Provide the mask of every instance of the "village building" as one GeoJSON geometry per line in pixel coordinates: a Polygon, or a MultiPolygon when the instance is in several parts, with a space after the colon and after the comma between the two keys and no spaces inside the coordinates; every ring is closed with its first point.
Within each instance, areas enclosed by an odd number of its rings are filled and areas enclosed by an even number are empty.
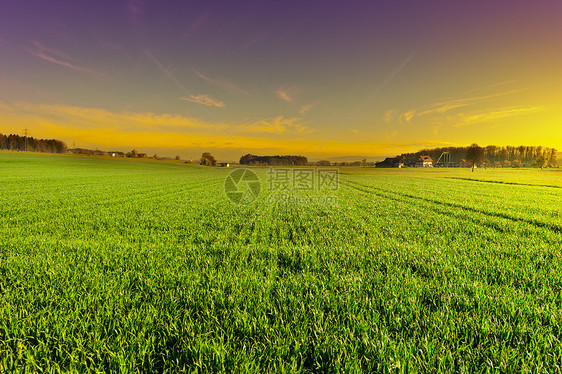
{"type": "MultiPolygon", "coordinates": [[[[457,163],[457,167],[472,168],[472,162],[469,161],[465,159],[463,159],[457,163]]],[[[476,164],[474,167],[476,168],[476,164]]]]}
{"type": "Polygon", "coordinates": [[[427,155],[420,155],[415,164],[416,167],[433,167],[433,161],[431,157],[427,155]]]}
{"type": "Polygon", "coordinates": [[[405,165],[404,164],[403,160],[398,157],[394,157],[394,158],[389,157],[384,160],[385,161],[377,162],[375,167],[380,168],[401,168],[405,165]]]}

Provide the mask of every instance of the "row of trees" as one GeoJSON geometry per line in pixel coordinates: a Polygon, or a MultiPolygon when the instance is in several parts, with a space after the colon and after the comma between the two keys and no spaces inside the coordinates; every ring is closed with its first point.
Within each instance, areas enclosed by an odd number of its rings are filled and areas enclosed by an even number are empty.
{"type": "Polygon", "coordinates": [[[65,143],[59,140],[53,139],[38,139],[31,137],[9,134],[11,135],[6,135],[0,134],[0,149],[6,150],[39,152],[58,153],[62,153],[66,151],[67,147],[65,143]]]}
{"type": "MultiPolygon", "coordinates": [[[[468,147],[446,147],[421,150],[415,153],[407,153],[399,156],[405,164],[414,163],[420,155],[429,155],[436,163],[444,152],[448,152],[448,157],[446,160],[450,163],[457,163],[463,160],[469,161],[473,161],[475,153],[477,157],[476,165],[490,167],[504,167],[508,166],[519,167],[557,167],[556,149],[539,146],[500,146],[490,145],[482,148],[475,144],[468,147]]],[[[444,161],[442,157],[440,164],[444,161]]]]}
{"type": "Polygon", "coordinates": [[[280,156],[279,155],[273,156],[259,156],[248,154],[240,158],[240,164],[244,165],[261,166],[307,166],[308,162],[307,158],[303,156],[296,156],[292,155],[280,156]]]}

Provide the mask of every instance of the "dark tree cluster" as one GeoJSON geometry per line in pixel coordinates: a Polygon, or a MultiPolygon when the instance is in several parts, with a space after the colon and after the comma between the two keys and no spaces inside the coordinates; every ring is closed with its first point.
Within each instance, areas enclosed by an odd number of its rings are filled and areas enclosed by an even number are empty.
{"type": "MultiPolygon", "coordinates": [[[[557,167],[556,149],[539,146],[499,146],[491,145],[484,147],[479,147],[474,144],[469,147],[445,147],[429,149],[424,149],[414,153],[405,153],[398,157],[404,160],[405,165],[414,164],[420,155],[429,155],[436,164],[443,152],[448,152],[449,156],[448,160],[450,164],[458,164],[464,160],[471,164],[475,160],[477,166],[496,167],[557,167]]],[[[443,159],[439,162],[442,163],[443,159]]]]}
{"type": "Polygon", "coordinates": [[[279,155],[273,156],[260,156],[248,154],[240,158],[240,165],[261,166],[307,166],[308,162],[307,158],[303,156],[296,156],[292,155],[280,156],[279,155]]]}
{"type": "Polygon", "coordinates": [[[133,149],[132,151],[126,153],[125,156],[129,158],[146,158],[148,157],[146,153],[140,153],[137,149],[133,149]]]}
{"type": "Polygon", "coordinates": [[[27,150],[28,151],[37,152],[62,153],[66,151],[67,147],[65,143],[59,140],[53,139],[38,139],[31,137],[27,137],[13,134],[7,135],[0,134],[0,149],[8,150],[23,151],[27,150]]]}
{"type": "Polygon", "coordinates": [[[203,153],[200,160],[200,164],[206,166],[215,166],[216,164],[216,159],[210,153],[206,152],[204,153],[203,153]]]}
{"type": "Polygon", "coordinates": [[[387,157],[384,161],[378,162],[376,163],[376,167],[379,168],[394,168],[399,167],[404,164],[404,160],[400,156],[392,158],[393,157],[387,157]]]}

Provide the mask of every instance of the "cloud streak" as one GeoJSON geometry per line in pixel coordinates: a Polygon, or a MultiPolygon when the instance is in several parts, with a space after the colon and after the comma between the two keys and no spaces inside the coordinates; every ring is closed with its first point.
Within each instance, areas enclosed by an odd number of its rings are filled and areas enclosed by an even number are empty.
{"type": "Polygon", "coordinates": [[[282,116],[275,117],[265,118],[243,122],[235,127],[243,132],[258,133],[283,134],[297,134],[301,135],[313,132],[313,130],[307,126],[305,122],[300,118],[295,117],[289,118],[282,116]]]}
{"type": "MultiPolygon", "coordinates": [[[[99,130],[109,128],[119,132],[149,132],[156,136],[169,132],[176,133],[180,132],[204,134],[210,136],[220,131],[222,127],[215,123],[168,113],[160,114],[149,112],[112,112],[105,109],[60,105],[32,104],[24,102],[6,103],[0,101],[0,110],[13,113],[24,113],[28,116],[59,125],[71,124],[77,129],[99,130]]],[[[260,134],[296,134],[301,135],[313,132],[302,119],[297,117],[288,118],[283,116],[276,116],[246,120],[236,123],[226,123],[222,125],[229,130],[243,135],[260,134]]]]}
{"type": "Polygon", "coordinates": [[[126,4],[126,14],[130,21],[133,25],[138,25],[144,13],[144,1],[142,0],[129,0],[126,4]]]}
{"type": "Polygon", "coordinates": [[[214,131],[220,128],[216,125],[193,118],[189,118],[174,114],[158,114],[150,112],[113,112],[100,108],[93,108],[64,105],[34,104],[23,102],[18,102],[9,104],[5,103],[14,111],[28,114],[38,118],[42,118],[60,124],[72,124],[78,128],[85,128],[94,129],[104,127],[110,127],[118,131],[127,131],[131,129],[160,132],[174,128],[178,131],[185,129],[191,131],[200,131],[209,130],[214,131]]]}
{"type": "Polygon", "coordinates": [[[294,83],[288,83],[286,84],[276,88],[275,91],[276,96],[282,100],[293,104],[295,103],[295,96],[299,94],[302,90],[302,88],[298,85],[294,83]]]}
{"type": "Polygon", "coordinates": [[[301,106],[300,110],[299,108],[299,113],[300,115],[304,115],[312,109],[318,105],[321,104],[321,101],[318,101],[311,103],[301,106]]]}
{"type": "Polygon", "coordinates": [[[194,95],[190,97],[182,97],[179,99],[186,101],[195,103],[210,107],[216,107],[221,108],[225,107],[225,103],[220,100],[214,98],[209,95],[205,94],[201,94],[197,95],[194,95]]]}
{"type": "Polygon", "coordinates": [[[454,127],[463,127],[497,120],[505,118],[535,113],[544,110],[544,108],[537,106],[530,106],[528,107],[515,107],[493,108],[495,109],[474,113],[461,113],[447,118],[449,122],[453,124],[454,127]]]}
{"type": "Polygon", "coordinates": [[[192,23],[187,26],[183,32],[182,37],[183,38],[185,38],[189,36],[193,33],[194,33],[198,32],[204,28],[207,23],[210,16],[210,11],[205,11],[196,18],[192,23]]]}
{"type": "Polygon", "coordinates": [[[223,78],[211,78],[196,70],[193,72],[200,78],[208,83],[213,85],[224,89],[232,93],[243,94],[249,96],[251,95],[244,90],[228,80],[223,78]]]}
{"type": "MultiPolygon", "coordinates": [[[[386,111],[383,118],[388,123],[398,122],[402,124],[412,124],[414,120],[431,118],[432,120],[439,119],[448,121],[453,120],[458,121],[459,118],[482,118],[486,117],[482,113],[495,113],[505,112],[505,117],[510,116],[506,113],[514,114],[525,111],[525,107],[520,107],[519,111],[512,108],[506,111],[502,108],[492,108],[485,111],[481,110],[478,114],[470,115],[471,111],[464,113],[449,114],[461,108],[468,109],[476,105],[480,105],[492,99],[509,95],[524,91],[524,89],[518,90],[512,90],[486,95],[471,97],[443,100],[401,112],[395,109],[386,111]]],[[[493,118],[492,114],[489,118],[493,118]]]]}
{"type": "MultiPolygon", "coordinates": [[[[21,102],[9,103],[0,101],[0,119],[17,129],[28,127],[36,136],[53,137],[68,141],[74,141],[107,150],[118,147],[133,147],[137,148],[160,147],[159,153],[166,152],[166,149],[176,149],[188,152],[201,148],[205,151],[228,149],[234,160],[242,154],[230,137],[222,134],[219,126],[208,121],[171,114],[159,114],[147,112],[113,112],[99,108],[89,108],[61,105],[44,105],[21,102]]],[[[246,146],[248,152],[277,153],[283,152],[308,155],[317,144],[313,137],[304,136],[314,131],[301,118],[275,117],[252,119],[226,124],[246,146]]],[[[326,145],[324,150],[318,157],[348,156],[353,153],[368,156],[384,156],[440,146],[460,145],[456,143],[428,139],[423,136],[417,139],[403,139],[394,132],[390,132],[386,137],[376,140],[363,136],[360,141],[346,141],[339,139],[326,145]]],[[[497,118],[513,114],[514,108],[506,108],[493,114],[497,118]]],[[[178,150],[171,154],[182,154],[178,150]]]]}
{"type": "Polygon", "coordinates": [[[62,52],[49,48],[45,47],[37,41],[33,42],[35,48],[25,48],[26,52],[45,61],[47,61],[67,68],[79,72],[84,73],[101,78],[107,78],[107,75],[89,68],[83,67],[75,64],[71,58],[62,52]]]}

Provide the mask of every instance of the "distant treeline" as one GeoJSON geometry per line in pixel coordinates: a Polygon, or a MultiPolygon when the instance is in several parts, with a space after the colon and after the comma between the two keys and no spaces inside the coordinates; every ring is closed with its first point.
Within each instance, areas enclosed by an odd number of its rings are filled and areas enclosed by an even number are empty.
{"type": "Polygon", "coordinates": [[[65,152],[67,148],[66,144],[62,141],[54,139],[36,139],[32,137],[28,137],[11,134],[7,136],[0,133],[0,149],[8,150],[40,152],[57,153],[61,153],[65,152]]]}
{"type": "MultiPolygon", "coordinates": [[[[510,165],[517,166],[530,167],[541,166],[542,161],[548,166],[557,167],[556,155],[557,149],[538,146],[500,146],[490,145],[482,148],[483,154],[481,165],[486,166],[506,166],[510,165]]],[[[457,163],[467,158],[468,147],[445,147],[441,148],[424,149],[414,153],[406,153],[398,156],[406,165],[410,164],[414,164],[420,155],[428,155],[432,158],[434,163],[443,163],[445,160],[451,163],[457,163]],[[439,159],[444,152],[449,152],[449,157],[439,159]]]]}
{"type": "Polygon", "coordinates": [[[308,165],[308,161],[306,157],[302,156],[296,156],[292,155],[282,156],[277,155],[275,156],[260,156],[248,154],[240,158],[240,164],[244,165],[261,166],[304,166],[308,165]]]}

